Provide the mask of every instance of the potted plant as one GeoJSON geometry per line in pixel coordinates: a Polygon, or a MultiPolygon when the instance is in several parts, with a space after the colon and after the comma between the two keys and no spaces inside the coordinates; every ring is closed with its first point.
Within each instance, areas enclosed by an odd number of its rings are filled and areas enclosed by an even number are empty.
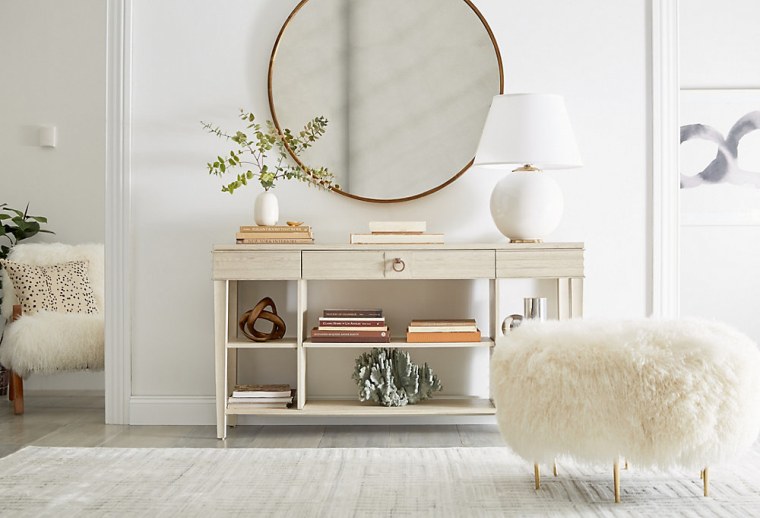
{"type": "Polygon", "coordinates": [[[333,183],[334,177],[325,167],[313,168],[303,164],[295,164],[288,150],[295,155],[299,155],[314,144],[326,131],[327,119],[323,117],[316,117],[307,123],[296,135],[289,128],[281,131],[268,119],[264,125],[257,122],[254,114],[241,109],[239,117],[245,125],[244,129],[231,134],[210,123],[200,121],[205,130],[232,143],[233,147],[228,154],[217,156],[214,161],[206,163],[209,174],[222,177],[229,172],[236,172],[235,179],[224,185],[221,190],[233,194],[237,189],[250,183],[259,183],[265,191],[256,198],[254,214],[256,225],[275,225],[280,216],[277,199],[271,191],[278,181],[293,179],[324,189],[338,187],[333,183]],[[271,151],[275,156],[272,160],[268,155],[271,151]]]}
{"type": "MultiPolygon", "coordinates": [[[[39,233],[54,233],[51,231],[42,229],[41,225],[47,223],[47,218],[40,216],[31,216],[28,212],[28,203],[24,211],[9,207],[3,202],[0,206],[0,238],[5,238],[0,246],[0,259],[6,259],[14,246],[21,241],[30,238],[39,233]]],[[[8,386],[8,371],[0,364],[0,395],[6,395],[8,386]]],[[[0,304],[3,299],[3,293],[2,276],[0,276],[0,304]]],[[[0,343],[2,339],[2,333],[5,323],[0,317],[0,343]]]]}

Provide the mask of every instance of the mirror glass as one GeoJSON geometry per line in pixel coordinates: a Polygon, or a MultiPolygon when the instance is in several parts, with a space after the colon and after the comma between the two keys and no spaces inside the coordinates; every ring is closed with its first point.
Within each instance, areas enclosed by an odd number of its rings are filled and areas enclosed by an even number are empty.
{"type": "Polygon", "coordinates": [[[467,0],[303,0],[284,24],[274,48],[269,72],[269,99],[275,125],[297,131],[309,120],[319,115],[328,118],[327,134],[298,158],[312,167],[325,166],[335,174],[340,193],[368,201],[402,201],[428,194],[450,183],[468,168],[473,158],[492,97],[504,90],[500,55],[493,35],[477,9],[467,0]]]}

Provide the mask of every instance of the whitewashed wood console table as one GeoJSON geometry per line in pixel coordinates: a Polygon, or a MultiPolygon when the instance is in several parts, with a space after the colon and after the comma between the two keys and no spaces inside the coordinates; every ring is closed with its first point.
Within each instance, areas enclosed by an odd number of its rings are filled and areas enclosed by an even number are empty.
{"type": "Polygon", "coordinates": [[[406,279],[421,280],[464,279],[490,279],[490,328],[479,343],[407,343],[404,338],[393,338],[391,345],[410,349],[424,347],[492,347],[501,332],[500,323],[505,316],[499,308],[499,280],[519,278],[556,279],[559,318],[580,316],[582,311],[582,283],[584,275],[583,243],[503,244],[389,245],[218,245],[213,248],[217,433],[219,438],[225,438],[228,424],[234,424],[236,416],[242,414],[275,415],[489,415],[495,412],[491,399],[453,399],[437,398],[407,407],[389,408],[361,403],[357,400],[331,401],[310,400],[306,390],[307,350],[311,348],[351,348],[368,349],[382,344],[311,343],[305,321],[307,306],[307,289],[309,281],[406,279]],[[297,361],[297,402],[292,409],[255,409],[228,404],[227,400],[235,383],[237,354],[242,349],[295,349],[297,361]],[[238,339],[236,330],[238,318],[237,295],[239,282],[274,280],[297,282],[297,309],[295,334],[276,341],[256,342],[238,339]]]}

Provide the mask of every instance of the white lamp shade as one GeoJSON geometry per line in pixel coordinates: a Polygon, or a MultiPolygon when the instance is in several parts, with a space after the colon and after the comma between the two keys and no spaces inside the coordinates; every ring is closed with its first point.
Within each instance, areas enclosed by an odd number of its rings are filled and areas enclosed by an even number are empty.
{"type": "Polygon", "coordinates": [[[582,163],[562,95],[548,94],[507,94],[494,96],[474,160],[475,166],[517,166],[529,164],[540,169],[562,169],[580,167],[582,163]]]}

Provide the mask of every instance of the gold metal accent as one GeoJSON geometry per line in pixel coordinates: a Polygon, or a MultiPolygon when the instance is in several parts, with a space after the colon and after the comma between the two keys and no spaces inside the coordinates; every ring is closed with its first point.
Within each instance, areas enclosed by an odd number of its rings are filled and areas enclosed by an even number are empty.
{"type": "Polygon", "coordinates": [[[701,477],[703,481],[703,493],[705,497],[709,497],[709,472],[707,467],[706,467],[702,470],[701,475],[701,477]]]}
{"type": "Polygon", "coordinates": [[[541,489],[540,488],[540,470],[539,465],[535,462],[534,467],[535,488],[537,490],[541,489]]]}
{"type": "Polygon", "coordinates": [[[627,459],[625,459],[624,462],[624,470],[628,470],[629,468],[629,464],[627,459]]]}
{"type": "Polygon", "coordinates": [[[405,262],[400,258],[394,258],[393,260],[392,267],[393,271],[397,272],[401,272],[404,271],[405,267],[405,262]],[[398,269],[397,266],[401,266],[398,269]]]}
{"type": "Polygon", "coordinates": [[[509,243],[543,243],[543,239],[511,239],[511,237],[509,243]]]}
{"type": "Polygon", "coordinates": [[[553,464],[553,474],[556,478],[558,475],[558,468],[556,460],[556,458],[553,464]]]}
{"type": "MultiPolygon", "coordinates": [[[[273,122],[278,132],[282,135],[282,130],[275,110],[272,88],[273,71],[279,44],[286,29],[296,14],[309,0],[301,0],[285,20],[274,42],[269,62],[267,83],[268,99],[273,122]]],[[[394,203],[414,200],[426,196],[444,188],[463,175],[472,165],[474,161],[474,157],[450,178],[436,187],[415,195],[401,198],[387,199],[380,199],[365,197],[348,193],[338,188],[331,188],[332,191],[344,196],[361,201],[376,203],[394,203]]],[[[470,0],[463,0],[477,16],[486,30],[494,48],[499,71],[499,94],[504,94],[504,77],[502,56],[495,37],[489,25],[482,14],[470,0]]],[[[307,168],[285,142],[285,147],[297,165],[305,171],[307,168]]]]}
{"type": "Polygon", "coordinates": [[[615,503],[621,503],[620,492],[620,481],[619,466],[619,462],[617,459],[614,463],[613,468],[614,490],[615,499],[615,503]]]}
{"type": "Polygon", "coordinates": [[[301,226],[304,223],[301,221],[286,221],[287,225],[293,227],[301,226]]]}
{"type": "Polygon", "coordinates": [[[530,164],[526,164],[522,166],[513,170],[512,172],[542,172],[542,170],[530,164]]]}

